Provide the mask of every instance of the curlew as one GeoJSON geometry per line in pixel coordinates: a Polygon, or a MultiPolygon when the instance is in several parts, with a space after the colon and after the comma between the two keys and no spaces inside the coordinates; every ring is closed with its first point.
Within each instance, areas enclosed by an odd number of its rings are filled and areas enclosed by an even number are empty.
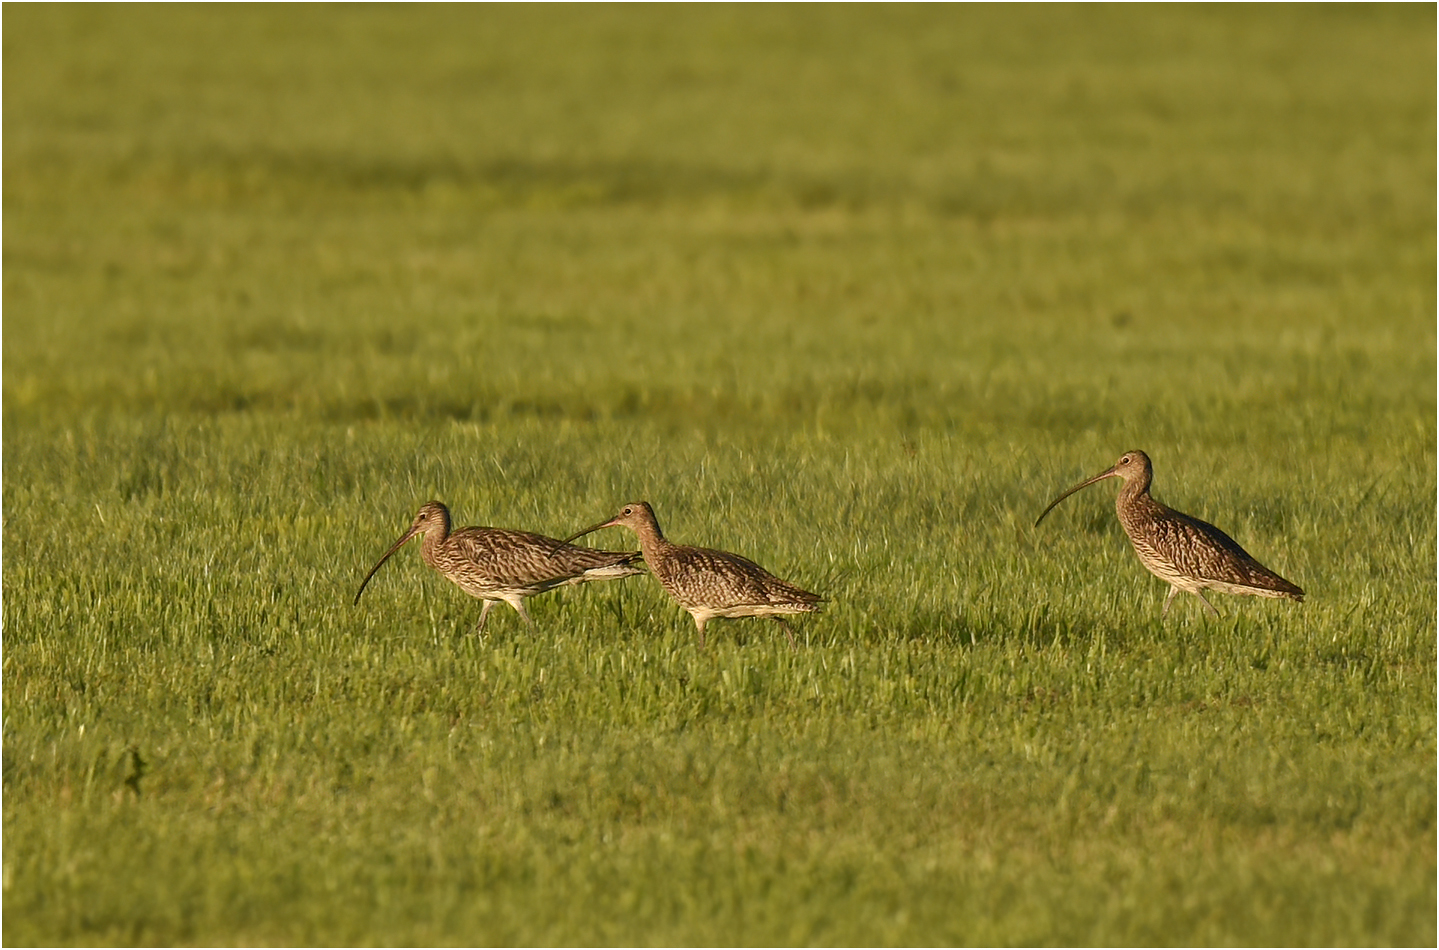
{"type": "Polygon", "coordinates": [[[794,634],[781,616],[817,611],[822,597],[783,581],[744,557],[723,551],[671,543],[664,537],[651,506],[642,501],[625,505],[615,517],[569,536],[564,543],[609,526],[625,526],[636,533],[645,562],[667,592],[694,618],[702,648],[704,644],[706,623],[714,618],[769,617],[784,627],[792,648],[795,644],[794,634]]]}
{"type": "Polygon", "coordinates": [[[1260,564],[1237,543],[1217,527],[1167,507],[1151,497],[1152,464],[1145,452],[1135,450],[1125,453],[1114,466],[1070,488],[1057,497],[1036,520],[1036,526],[1064,498],[1105,478],[1118,477],[1124,482],[1115,502],[1118,518],[1143,566],[1171,586],[1161,615],[1165,617],[1172,602],[1181,590],[1194,594],[1215,617],[1218,613],[1202,592],[1207,588],[1225,593],[1290,599],[1303,602],[1304,590],[1260,564]]]}
{"type": "Polygon", "coordinates": [[[414,536],[423,535],[422,552],[423,561],[472,596],[484,600],[476,631],[482,630],[491,607],[498,601],[506,601],[516,610],[527,626],[534,626],[524,607],[524,599],[560,586],[640,574],[639,552],[613,552],[576,547],[539,534],[491,527],[467,527],[451,532],[449,511],[441,502],[432,501],[421,507],[408,530],[389,548],[363,581],[353,603],[357,605],[366,585],[388,558],[414,536]]]}

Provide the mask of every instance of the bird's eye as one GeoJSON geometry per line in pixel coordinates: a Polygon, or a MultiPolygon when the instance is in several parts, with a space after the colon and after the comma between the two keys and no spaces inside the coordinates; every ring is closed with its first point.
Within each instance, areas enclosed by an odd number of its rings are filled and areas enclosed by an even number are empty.
{"type": "Polygon", "coordinates": [[[633,513],[633,509],[631,507],[627,507],[623,510],[622,514],[629,515],[633,513]]]}
{"type": "Polygon", "coordinates": [[[1126,456],[1121,459],[1121,464],[1129,464],[1131,460],[1129,456],[1126,456]]]}

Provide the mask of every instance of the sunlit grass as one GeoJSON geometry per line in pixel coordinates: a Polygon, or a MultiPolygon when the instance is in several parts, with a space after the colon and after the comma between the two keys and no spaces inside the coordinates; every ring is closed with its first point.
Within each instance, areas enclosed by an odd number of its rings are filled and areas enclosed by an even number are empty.
{"type": "Polygon", "coordinates": [[[617,944],[1433,944],[1435,887],[1434,13],[1425,9],[486,8],[8,10],[5,65],[4,632],[4,923],[6,943],[617,944]],[[735,550],[830,600],[797,624],[799,650],[770,622],[717,622],[701,652],[690,619],[646,576],[535,597],[533,633],[506,610],[471,637],[479,606],[404,550],[351,606],[363,573],[430,497],[445,500],[457,520],[565,535],[645,497],[673,540],[735,550]],[[1033,527],[1054,494],[1135,447],[1154,457],[1158,498],[1218,525],[1309,594],[1305,605],[1216,596],[1217,621],[1186,597],[1161,621],[1165,586],[1142,570],[1114,520],[1111,485],[1087,489],[1033,527]]]}

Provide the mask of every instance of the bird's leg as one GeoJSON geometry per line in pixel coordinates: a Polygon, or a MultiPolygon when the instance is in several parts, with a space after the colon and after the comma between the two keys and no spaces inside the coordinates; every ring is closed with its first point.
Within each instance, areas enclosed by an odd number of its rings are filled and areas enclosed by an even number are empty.
{"type": "Polygon", "coordinates": [[[705,646],[705,634],[704,630],[706,619],[697,614],[693,616],[697,626],[697,630],[699,638],[699,645],[702,650],[705,646]]]}
{"type": "Polygon", "coordinates": [[[775,616],[771,618],[778,623],[785,631],[788,638],[792,651],[797,651],[796,640],[790,625],[780,617],[775,616]]]}
{"type": "Polygon", "coordinates": [[[524,601],[522,597],[517,597],[513,600],[509,601],[516,610],[527,627],[533,631],[535,624],[529,616],[524,605],[524,601]]]}
{"type": "Polygon", "coordinates": [[[1211,615],[1217,619],[1220,616],[1218,612],[1204,596],[1202,590],[1197,590],[1193,592],[1201,601],[1208,610],[1211,615]]]}
{"type": "Polygon", "coordinates": [[[1172,586],[1168,594],[1164,603],[1161,619],[1166,618],[1171,605],[1175,598],[1180,592],[1180,588],[1176,586],[1172,586]]]}
{"type": "Polygon", "coordinates": [[[475,635],[481,633],[485,624],[489,612],[492,606],[495,601],[485,599],[483,603],[482,611],[474,631],[475,635]]]}

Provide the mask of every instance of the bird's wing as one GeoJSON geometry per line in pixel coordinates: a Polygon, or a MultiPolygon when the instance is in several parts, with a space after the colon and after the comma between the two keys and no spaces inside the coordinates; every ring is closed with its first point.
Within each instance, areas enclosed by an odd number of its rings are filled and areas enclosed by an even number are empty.
{"type": "Polygon", "coordinates": [[[674,553],[671,581],[678,600],[688,599],[715,607],[812,602],[819,600],[818,596],[781,580],[754,562],[737,554],[713,549],[679,546],[674,553]]]}
{"type": "Polygon", "coordinates": [[[1226,533],[1212,524],[1179,512],[1173,512],[1171,517],[1156,522],[1153,529],[1155,533],[1154,544],[1182,573],[1192,577],[1250,586],[1260,586],[1275,575],[1256,560],[1226,533]]]}
{"type": "Polygon", "coordinates": [[[629,563],[638,559],[638,553],[603,551],[562,544],[559,540],[528,532],[507,529],[475,527],[463,529],[451,535],[451,543],[488,576],[498,581],[528,585],[557,581],[580,576],[589,570],[629,563]]]}

